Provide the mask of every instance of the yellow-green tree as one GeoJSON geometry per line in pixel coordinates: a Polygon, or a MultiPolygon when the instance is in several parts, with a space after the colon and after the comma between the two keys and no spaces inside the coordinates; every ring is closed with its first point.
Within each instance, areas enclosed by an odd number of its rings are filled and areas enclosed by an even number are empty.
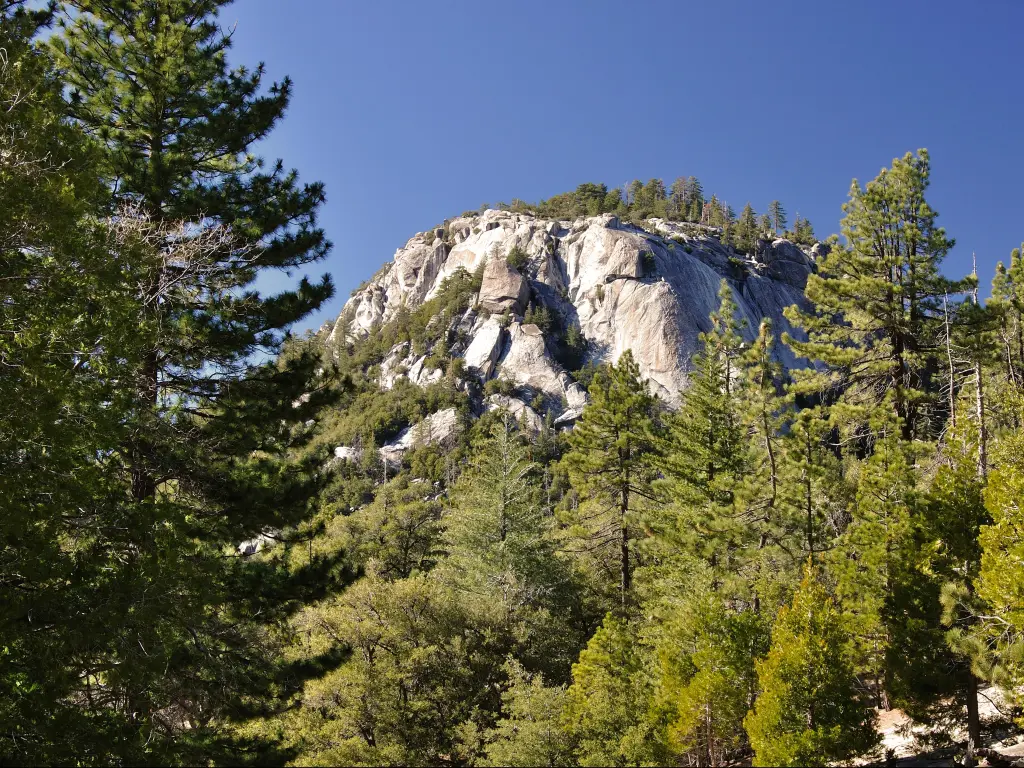
{"type": "Polygon", "coordinates": [[[755,753],[754,765],[767,766],[811,765],[845,761],[869,752],[877,742],[873,712],[860,695],[847,648],[848,639],[842,628],[842,618],[831,597],[819,582],[814,571],[808,568],[791,605],[781,611],[773,629],[771,648],[766,658],[756,664],[760,692],[754,708],[745,719],[745,726],[755,753]]]}

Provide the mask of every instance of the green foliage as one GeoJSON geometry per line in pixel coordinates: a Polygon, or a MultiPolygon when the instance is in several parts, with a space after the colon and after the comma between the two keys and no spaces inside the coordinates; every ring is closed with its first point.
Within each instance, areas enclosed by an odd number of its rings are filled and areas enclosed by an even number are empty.
{"type": "Polygon", "coordinates": [[[525,251],[515,245],[506,255],[506,261],[509,267],[521,273],[528,264],[528,256],[525,251]]]}
{"type": "Polygon", "coordinates": [[[657,275],[657,263],[653,252],[644,250],[640,254],[641,273],[645,277],[651,277],[657,275]]]}
{"type": "Polygon", "coordinates": [[[745,758],[749,749],[742,722],[756,694],[757,684],[754,662],[767,652],[769,627],[763,616],[751,611],[734,612],[724,603],[714,586],[708,569],[692,566],[682,569],[677,561],[648,569],[655,577],[655,587],[645,606],[648,612],[648,626],[645,631],[657,660],[657,686],[648,714],[649,721],[664,729],[661,735],[677,762],[702,765],[726,764],[745,758]]]}
{"type": "Polygon", "coordinates": [[[467,718],[480,694],[472,672],[473,640],[463,635],[465,620],[457,604],[437,582],[421,576],[391,582],[381,581],[372,573],[334,600],[307,608],[297,622],[299,630],[308,633],[308,643],[314,648],[328,649],[342,643],[349,651],[348,659],[335,670],[306,684],[301,696],[302,708],[283,732],[303,764],[435,765],[459,747],[454,725],[467,718]]]}
{"type": "Polygon", "coordinates": [[[563,457],[571,483],[582,497],[581,503],[568,514],[574,536],[589,542],[596,555],[599,569],[617,574],[621,606],[625,608],[632,598],[632,578],[635,541],[640,535],[639,518],[643,508],[655,498],[652,486],[655,475],[652,459],[660,423],[656,400],[640,377],[639,367],[628,350],[620,358],[617,365],[599,370],[589,386],[590,401],[569,438],[569,452],[563,457]]]}
{"type": "Polygon", "coordinates": [[[759,234],[756,214],[748,201],[741,213],[735,229],[735,236],[737,249],[746,254],[753,254],[759,234]]]}
{"type": "Polygon", "coordinates": [[[772,232],[776,234],[784,232],[787,225],[786,211],[782,205],[778,200],[773,200],[769,205],[767,216],[770,222],[772,232]]]}
{"type": "Polygon", "coordinates": [[[362,509],[358,515],[336,518],[331,524],[340,524],[345,530],[344,548],[360,564],[373,563],[375,572],[379,578],[391,581],[408,578],[416,573],[426,573],[439,559],[441,504],[435,497],[431,484],[412,481],[404,474],[380,487],[373,502],[362,509]]]}
{"type": "Polygon", "coordinates": [[[664,750],[645,714],[643,703],[650,700],[654,690],[650,660],[639,644],[630,624],[609,614],[580,655],[578,663],[573,666],[573,681],[567,692],[566,717],[568,730],[574,740],[578,742],[577,754],[580,766],[634,765],[659,763],[664,750]]]}
{"type": "Polygon", "coordinates": [[[845,650],[846,639],[838,610],[812,570],[808,569],[790,607],[781,610],[773,630],[771,648],[766,658],[756,665],[760,692],[754,708],[744,721],[755,754],[754,765],[807,765],[845,762],[869,752],[879,740],[874,730],[874,714],[858,694],[852,666],[845,650]]]}
{"type": "MultiPolygon", "coordinates": [[[[485,412],[465,429],[488,395],[529,396],[508,379],[466,380],[460,350],[484,271],[457,271],[419,308],[397,307],[363,339],[348,335],[354,310],[346,310],[332,335],[286,333],[332,294],[329,279],[264,298],[252,288],[262,268],[304,268],[330,249],[316,221],[324,190],[252,155],[288,106],[290,81],[264,88],[262,69],[228,71],[218,0],[80,1],[62,8],[60,33],[32,45],[51,13],[0,3],[0,276],[6,289],[0,307],[0,581],[6,588],[0,614],[0,762],[571,765],[742,764],[842,763],[868,753],[876,741],[865,691],[940,729],[957,725],[967,704],[969,738],[978,745],[977,686],[985,678],[1017,701],[1024,676],[1021,393],[1024,367],[1024,270],[1019,251],[997,269],[990,306],[946,306],[946,296],[977,284],[942,279],[939,263],[951,245],[924,199],[930,171],[926,153],[905,157],[850,197],[843,232],[808,283],[811,311],[789,311],[809,337],[789,344],[817,363],[788,388],[767,321],[747,341],[727,282],[677,414],[661,408],[628,350],[615,366],[583,365],[588,346],[576,319],[537,302],[525,311],[591,396],[574,429],[526,431],[504,412],[485,412]],[[442,445],[421,443],[384,462],[378,447],[442,408],[455,408],[459,429],[442,445]],[[412,365],[444,375],[425,388],[408,381],[412,365]]],[[[631,183],[621,190],[592,183],[534,205],[497,206],[563,219],[612,213],[641,226],[650,217],[720,226],[722,242],[747,253],[787,224],[778,200],[759,218],[748,203],[739,216],[692,177],[631,183]]],[[[797,213],[789,238],[805,246],[815,241],[811,224],[797,213]]],[[[529,269],[527,253],[515,247],[504,258],[518,272],[529,269]]],[[[655,254],[641,253],[643,275],[656,275],[655,254]]]]}
{"type": "Polygon", "coordinates": [[[551,310],[546,305],[537,306],[531,303],[524,315],[523,324],[535,324],[546,335],[551,331],[555,324],[555,319],[551,310]]]}
{"type": "Polygon", "coordinates": [[[481,764],[492,766],[574,766],[574,744],[562,721],[566,698],[566,688],[545,685],[541,674],[531,675],[513,661],[508,672],[510,680],[502,694],[502,710],[504,715],[486,737],[486,760],[481,764]]]}
{"type": "Polygon", "coordinates": [[[953,243],[935,223],[937,216],[924,199],[930,176],[929,154],[923,149],[915,156],[908,153],[862,189],[855,181],[844,209],[843,232],[846,244],[836,243],[808,279],[806,293],[814,309],[807,313],[794,306],[786,310],[787,318],[809,334],[806,342],[787,335],[784,340],[799,354],[825,363],[824,371],[798,372],[802,392],[829,392],[840,401],[831,411],[835,422],[846,429],[868,424],[874,414],[896,413],[901,420],[903,439],[928,433],[942,323],[942,299],[961,290],[962,285],[942,277],[938,268],[953,243]]]}
{"type": "Polygon", "coordinates": [[[988,664],[989,675],[1018,703],[1024,675],[1024,581],[1024,518],[1019,501],[1024,493],[1024,438],[1019,432],[1004,438],[994,456],[994,466],[984,493],[985,505],[991,517],[991,524],[982,527],[980,535],[981,559],[977,585],[978,594],[990,607],[991,611],[976,631],[993,652],[988,664]]]}
{"type": "Polygon", "coordinates": [[[682,546],[710,561],[719,559],[723,550],[731,548],[730,540],[739,530],[736,520],[722,511],[733,504],[735,486],[744,468],[744,438],[741,421],[740,388],[737,372],[741,350],[741,326],[736,317],[737,307],[727,283],[723,279],[719,293],[721,303],[719,311],[711,316],[712,330],[701,337],[704,347],[693,360],[694,374],[681,408],[669,421],[669,438],[661,464],[670,495],[676,502],[678,520],[666,521],[660,534],[675,546],[682,546]]]}

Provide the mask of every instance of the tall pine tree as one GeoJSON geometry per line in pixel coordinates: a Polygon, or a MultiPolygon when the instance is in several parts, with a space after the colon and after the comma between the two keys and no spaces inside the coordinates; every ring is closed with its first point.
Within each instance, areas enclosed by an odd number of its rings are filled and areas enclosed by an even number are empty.
{"type": "Polygon", "coordinates": [[[894,411],[900,418],[903,438],[937,433],[942,423],[932,408],[937,390],[938,357],[942,348],[942,304],[944,297],[962,290],[963,285],[944,278],[938,268],[953,243],[936,223],[937,214],[924,199],[931,171],[927,151],[921,149],[916,156],[907,153],[863,189],[854,181],[842,226],[845,243],[835,245],[808,280],[806,294],[814,309],[808,313],[795,306],[787,309],[786,316],[809,335],[805,342],[787,335],[783,338],[798,354],[824,363],[824,369],[797,373],[802,391],[829,392],[839,400],[832,413],[841,426],[866,425],[871,413],[894,411]]]}
{"type": "Polygon", "coordinates": [[[569,436],[569,452],[563,457],[573,486],[580,495],[579,505],[573,517],[575,528],[587,548],[597,552],[605,563],[613,563],[618,579],[620,603],[624,610],[632,600],[632,583],[636,557],[635,542],[640,534],[640,512],[654,500],[652,485],[655,475],[652,462],[659,427],[658,402],[641,378],[639,367],[627,350],[615,366],[599,370],[589,390],[591,399],[579,422],[569,436]]]}
{"type": "Polygon", "coordinates": [[[313,378],[318,361],[311,350],[276,360],[290,325],[317,309],[334,292],[328,277],[314,284],[303,278],[295,290],[264,298],[252,286],[265,270],[300,268],[324,257],[330,247],[315,219],[324,195],[321,184],[303,185],[278,162],[267,168],[251,151],[282,117],[292,91],[288,79],[264,89],[262,68],[229,70],[226,57],[231,40],[216,23],[220,0],[86,0],[69,4],[50,46],[66,82],[67,108],[75,123],[106,148],[102,173],[112,192],[112,211],[120,221],[135,221],[134,238],[147,246],[134,287],[141,326],[154,329],[126,399],[129,433],[110,459],[122,463],[134,506],[116,555],[134,564],[123,591],[126,607],[121,642],[105,684],[118,692],[116,707],[159,736],[196,742],[237,702],[238,695],[264,685],[266,633],[253,622],[275,618],[278,607],[262,599],[251,569],[224,554],[244,539],[302,520],[318,485],[313,473],[318,457],[296,466],[285,461],[286,450],[309,436],[299,427],[327,398],[313,378]],[[181,715],[171,719],[161,714],[173,705],[181,715]]]}

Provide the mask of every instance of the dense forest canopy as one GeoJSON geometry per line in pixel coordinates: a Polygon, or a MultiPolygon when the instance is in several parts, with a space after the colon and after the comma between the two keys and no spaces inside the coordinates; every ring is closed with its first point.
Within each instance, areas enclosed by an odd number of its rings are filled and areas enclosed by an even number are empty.
{"type": "MultiPolygon", "coordinates": [[[[482,274],[455,273],[428,302],[400,312],[367,338],[294,337],[287,331],[333,295],[329,277],[268,297],[252,288],[262,271],[314,265],[331,249],[316,218],[326,191],[252,151],[284,115],[292,83],[265,84],[262,70],[230,69],[216,0],[77,0],[50,7],[0,0],[0,586],[0,762],[13,764],[578,765],[807,765],[883,758],[877,714],[898,707],[929,734],[930,744],[974,763],[999,728],[1024,728],[1024,258],[1017,249],[996,269],[989,301],[978,300],[978,276],[945,277],[941,262],[953,244],[926,199],[932,163],[925,149],[896,159],[868,184],[853,183],[841,226],[806,284],[807,306],[786,313],[800,333],[777,340],[767,320],[746,343],[727,280],[677,409],[652,394],[631,354],[586,366],[587,339],[537,306],[528,321],[557,331],[560,354],[589,399],[573,429],[529,423],[499,409],[474,417],[475,387],[450,349],[450,320],[472,309],[482,274]],[[460,424],[447,444],[415,446],[394,462],[377,449],[407,427],[448,408],[460,424]],[[428,356],[443,375],[428,386],[379,380],[383,356],[401,342],[428,356]],[[816,364],[798,372],[781,369],[772,347],[781,342],[816,364]],[[983,688],[999,698],[1002,721],[985,720],[978,709],[983,688]]],[[[692,176],[613,189],[594,183],[538,203],[507,206],[553,219],[612,213],[641,225],[653,217],[704,225],[741,254],[769,235],[814,244],[812,225],[775,202],[760,217],[748,203],[738,216],[692,176]]]]}

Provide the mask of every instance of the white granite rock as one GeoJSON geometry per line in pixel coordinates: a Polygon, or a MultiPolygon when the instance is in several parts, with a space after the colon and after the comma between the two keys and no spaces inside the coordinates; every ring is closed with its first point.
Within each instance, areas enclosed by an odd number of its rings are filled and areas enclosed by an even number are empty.
{"type": "MultiPolygon", "coordinates": [[[[577,325],[588,343],[588,360],[614,362],[629,348],[653,391],[673,405],[687,385],[691,358],[699,348],[699,334],[710,329],[709,315],[718,308],[718,289],[723,277],[729,280],[748,339],[754,339],[762,318],[770,318],[777,335],[791,329],[782,314],[785,307],[803,301],[803,287],[823,247],[806,252],[785,239],[762,243],[750,259],[720,244],[720,229],[653,218],[640,228],[608,214],[560,222],[502,209],[449,220],[443,229],[417,235],[396,252],[395,259],[350,299],[328,337],[364,338],[404,305],[413,310],[436,293],[444,279],[462,268],[471,273],[487,260],[478,303],[489,311],[521,313],[530,303],[548,308],[561,326],[577,325]],[[513,247],[523,249],[529,260],[521,273],[508,267],[504,257],[513,247]]],[[[547,340],[537,327],[513,321],[506,331],[473,315],[460,326],[465,362],[483,378],[502,377],[543,395],[550,405],[562,399],[573,411],[584,407],[587,397],[555,360],[556,335],[547,340]]],[[[424,385],[442,377],[441,370],[423,371],[423,359],[410,361],[400,349],[386,367],[385,385],[389,387],[405,365],[411,381],[424,385]]],[[[779,361],[790,367],[802,365],[781,343],[775,349],[779,361]]]]}

